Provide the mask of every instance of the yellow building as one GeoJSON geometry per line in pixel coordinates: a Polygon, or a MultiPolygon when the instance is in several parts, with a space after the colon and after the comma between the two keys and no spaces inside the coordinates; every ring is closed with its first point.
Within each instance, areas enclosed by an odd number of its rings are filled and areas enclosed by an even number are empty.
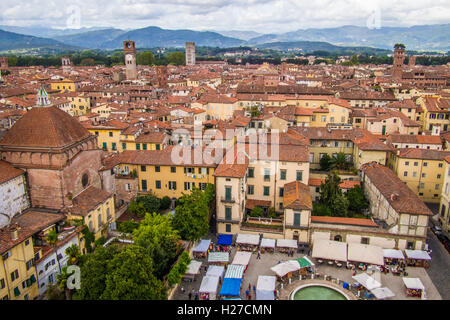
{"type": "MultiPolygon", "coordinates": [[[[125,151],[120,155],[119,173],[126,175],[130,174],[134,171],[136,173],[138,181],[138,194],[147,194],[151,193],[160,198],[167,196],[171,198],[180,198],[184,193],[188,193],[194,188],[199,188],[204,190],[208,184],[215,184],[214,174],[217,163],[216,159],[210,164],[206,163],[204,158],[199,164],[194,157],[197,149],[201,153],[200,147],[192,148],[187,148],[192,151],[190,157],[185,160],[176,161],[178,153],[171,153],[177,146],[170,146],[163,150],[125,151]]],[[[221,155],[217,154],[218,158],[221,155]]]]}
{"type": "Polygon", "coordinates": [[[237,98],[232,98],[225,95],[211,95],[203,95],[201,99],[191,104],[191,108],[197,108],[202,109],[206,111],[206,119],[208,120],[212,119],[217,120],[227,120],[232,118],[234,111],[242,109],[239,105],[237,98]]]}
{"type": "Polygon", "coordinates": [[[82,219],[84,223],[94,235],[96,240],[103,236],[107,236],[111,224],[114,223],[116,218],[113,194],[107,192],[96,188],[92,186],[90,186],[79,194],[74,196],[72,200],[73,206],[66,208],[67,219],[70,221],[78,220],[82,219]]]}
{"type": "Polygon", "coordinates": [[[441,133],[449,130],[450,120],[450,98],[446,97],[445,98],[437,95],[433,96],[426,96],[420,97],[417,101],[420,105],[424,111],[422,119],[422,131],[433,130],[433,127],[439,128],[441,133]]]}
{"type": "Polygon", "coordinates": [[[450,157],[445,157],[444,174],[444,181],[441,196],[440,204],[439,219],[443,230],[450,232],[450,157]]]}
{"type": "Polygon", "coordinates": [[[140,150],[162,150],[167,146],[169,141],[169,137],[164,132],[157,130],[157,131],[146,129],[139,128],[135,127],[130,127],[121,132],[121,137],[120,141],[119,150],[121,152],[125,150],[131,150],[129,151],[140,150]]]}
{"type": "Polygon", "coordinates": [[[122,150],[121,135],[122,130],[126,129],[130,124],[123,123],[117,120],[111,120],[98,125],[86,125],[85,127],[94,135],[98,137],[98,147],[106,151],[113,152],[117,152],[122,150]]]}
{"type": "Polygon", "coordinates": [[[89,96],[87,96],[83,93],[78,94],[74,93],[69,93],[71,94],[63,95],[69,100],[70,104],[70,110],[69,114],[73,116],[78,116],[86,114],[91,112],[91,101],[89,96]]]}
{"type": "Polygon", "coordinates": [[[54,90],[58,90],[62,93],[67,91],[72,92],[73,92],[77,91],[78,85],[76,82],[69,79],[63,79],[65,80],[53,81],[50,84],[51,89],[54,90]]]}
{"type": "Polygon", "coordinates": [[[450,151],[445,151],[422,149],[415,149],[410,148],[406,149],[399,149],[395,152],[391,152],[388,161],[388,167],[396,173],[399,178],[407,184],[409,188],[413,191],[425,202],[439,203],[445,176],[445,157],[450,156],[450,151]]]}

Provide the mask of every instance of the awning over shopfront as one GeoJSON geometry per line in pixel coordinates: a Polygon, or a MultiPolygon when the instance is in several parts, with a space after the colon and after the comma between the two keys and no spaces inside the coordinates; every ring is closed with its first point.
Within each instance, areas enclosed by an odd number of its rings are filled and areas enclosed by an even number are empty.
{"type": "Polygon", "coordinates": [[[348,243],[348,260],[351,261],[377,265],[384,265],[383,251],[381,247],[357,243],[348,243]]]}
{"type": "Polygon", "coordinates": [[[263,238],[261,241],[261,242],[260,246],[264,248],[275,248],[275,241],[276,243],[275,239],[271,239],[263,238]]]}
{"type": "Polygon", "coordinates": [[[343,261],[343,262],[347,261],[347,243],[335,241],[319,239],[316,239],[313,246],[312,255],[313,258],[325,259],[332,260],[343,261]]]}

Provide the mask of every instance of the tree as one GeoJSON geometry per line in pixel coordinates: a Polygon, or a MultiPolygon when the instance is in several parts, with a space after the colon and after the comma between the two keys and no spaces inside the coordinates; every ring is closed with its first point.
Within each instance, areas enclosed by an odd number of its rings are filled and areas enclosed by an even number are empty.
{"type": "Polygon", "coordinates": [[[167,55],[167,60],[168,64],[176,65],[177,66],[181,65],[185,65],[185,54],[182,52],[172,52],[167,55]]]}
{"type": "Polygon", "coordinates": [[[361,186],[360,185],[356,185],[356,186],[348,191],[347,190],[346,197],[349,202],[349,214],[353,215],[356,213],[361,213],[362,210],[368,208],[369,204],[369,203],[364,194],[364,192],[361,186]]]}
{"type": "Polygon", "coordinates": [[[105,278],[105,289],[99,298],[109,300],[163,300],[167,299],[167,290],[162,281],[157,279],[153,273],[153,261],[142,247],[135,245],[131,245],[124,248],[117,254],[113,258],[108,264],[109,271],[105,278]]]}
{"type": "Polygon", "coordinates": [[[136,60],[137,64],[141,65],[145,65],[150,66],[154,64],[155,64],[155,58],[152,51],[144,51],[146,52],[139,53],[137,56],[136,60]]]}
{"type": "Polygon", "coordinates": [[[178,231],[173,228],[171,220],[168,216],[164,216],[154,213],[147,213],[145,217],[141,222],[138,228],[133,231],[133,239],[136,245],[143,247],[153,261],[153,268],[158,279],[162,279],[164,275],[166,275],[171,265],[175,260],[181,247],[179,243],[180,237],[178,231]]]}
{"type": "Polygon", "coordinates": [[[73,245],[66,248],[65,253],[69,258],[68,263],[69,261],[69,265],[76,265],[81,255],[79,248],[76,244],[73,244],[73,245]]]}
{"type": "Polygon", "coordinates": [[[57,231],[51,230],[47,235],[46,240],[49,245],[51,245],[56,256],[56,259],[58,264],[58,268],[59,272],[61,272],[61,268],[58,256],[56,249],[56,245],[58,241],[58,236],[56,232],[57,231]]]}
{"type": "Polygon", "coordinates": [[[81,288],[74,294],[73,298],[79,300],[99,300],[105,289],[106,276],[110,271],[109,263],[118,252],[117,246],[110,246],[108,247],[99,247],[91,254],[87,255],[86,261],[81,265],[81,288]]]}
{"type": "Polygon", "coordinates": [[[161,199],[160,204],[161,207],[160,208],[161,210],[165,210],[169,208],[170,208],[172,202],[170,198],[171,197],[165,196],[161,199]]]}
{"type": "Polygon", "coordinates": [[[57,283],[59,290],[63,291],[65,294],[65,299],[68,300],[72,300],[72,290],[68,288],[67,283],[68,278],[72,275],[75,271],[71,273],[68,273],[67,268],[67,266],[62,268],[61,273],[57,274],[57,283]]]}
{"type": "Polygon", "coordinates": [[[331,168],[335,169],[344,170],[348,169],[349,165],[349,163],[347,160],[346,155],[342,152],[340,152],[331,158],[330,162],[331,168]]]}
{"type": "Polygon", "coordinates": [[[88,253],[91,253],[93,249],[92,244],[95,240],[95,235],[89,230],[88,226],[84,225],[81,231],[83,235],[83,237],[85,241],[85,246],[87,250],[88,253]]]}
{"type": "Polygon", "coordinates": [[[331,157],[327,154],[325,154],[320,160],[320,170],[323,171],[329,171],[331,166],[331,157]]]}
{"type": "Polygon", "coordinates": [[[142,196],[137,198],[136,201],[138,203],[142,203],[145,210],[145,213],[150,213],[159,212],[160,206],[161,206],[159,198],[152,194],[144,196],[142,196]]]}
{"type": "Polygon", "coordinates": [[[138,223],[133,220],[129,220],[129,221],[120,222],[118,229],[120,232],[127,233],[131,233],[136,229],[139,227],[139,223],[138,223]]]}
{"type": "Polygon", "coordinates": [[[257,206],[255,206],[252,211],[251,216],[254,217],[262,217],[263,215],[263,209],[261,207],[257,206]]]}
{"type": "Polygon", "coordinates": [[[131,201],[128,208],[128,212],[129,212],[137,217],[142,217],[145,215],[146,211],[143,203],[141,202],[131,201]]]}
{"type": "Polygon", "coordinates": [[[196,241],[207,234],[209,230],[209,203],[210,203],[208,194],[198,189],[194,189],[189,195],[185,194],[179,198],[179,204],[176,208],[173,218],[173,224],[176,229],[179,230],[180,234],[183,239],[196,241]]]}
{"type": "Polygon", "coordinates": [[[65,300],[66,298],[64,292],[60,290],[58,286],[49,283],[47,289],[46,294],[47,300],[65,300]]]}
{"type": "Polygon", "coordinates": [[[80,66],[94,66],[95,62],[95,60],[91,58],[84,58],[86,59],[82,59],[80,64],[82,65],[80,66]]]}
{"type": "MultiPolygon", "coordinates": [[[[320,195],[319,204],[323,205],[331,210],[331,215],[334,216],[344,217],[347,215],[347,211],[349,203],[347,199],[342,193],[342,191],[339,186],[341,182],[340,177],[334,172],[328,175],[324,183],[321,184],[320,189],[320,195]]],[[[322,208],[322,212],[327,212],[324,209],[322,208]]]]}

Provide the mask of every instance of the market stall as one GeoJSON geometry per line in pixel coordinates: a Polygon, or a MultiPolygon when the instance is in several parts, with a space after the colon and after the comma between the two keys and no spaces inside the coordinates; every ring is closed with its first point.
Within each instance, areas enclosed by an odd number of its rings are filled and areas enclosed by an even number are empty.
{"type": "Polygon", "coordinates": [[[208,262],[209,264],[220,265],[227,265],[229,262],[229,253],[227,252],[209,252],[208,258],[208,262]]]}
{"type": "Polygon", "coordinates": [[[347,258],[349,261],[362,263],[365,264],[370,264],[382,266],[384,265],[383,251],[381,247],[376,246],[357,243],[348,243],[348,254],[347,258]]]}
{"type": "Polygon", "coordinates": [[[222,266],[211,265],[210,267],[209,265],[207,272],[205,276],[213,276],[218,277],[223,280],[225,272],[225,268],[226,267],[222,266]]]}
{"type": "Polygon", "coordinates": [[[208,250],[210,246],[211,242],[211,240],[201,240],[199,244],[195,247],[193,249],[193,254],[194,258],[198,259],[207,258],[208,250]]]}
{"type": "Polygon", "coordinates": [[[271,239],[263,238],[260,243],[261,253],[268,252],[273,253],[275,249],[275,239],[271,239]]]}
{"type": "Polygon", "coordinates": [[[233,265],[242,265],[245,267],[244,272],[246,271],[250,262],[251,257],[252,253],[251,252],[237,251],[232,262],[233,265]]]}
{"type": "Polygon", "coordinates": [[[256,300],[275,300],[275,295],[274,293],[276,289],[275,287],[276,285],[276,277],[274,276],[258,276],[258,278],[256,288],[256,300]]]}
{"type": "Polygon", "coordinates": [[[277,276],[277,280],[281,281],[282,282],[287,282],[294,276],[295,276],[297,271],[300,270],[300,265],[298,261],[296,260],[291,260],[278,264],[271,268],[271,269],[277,276]]]}
{"type": "Polygon", "coordinates": [[[379,300],[382,300],[394,297],[395,295],[389,288],[385,287],[379,287],[381,288],[376,288],[372,290],[371,291],[374,296],[379,300]]]}
{"type": "Polygon", "coordinates": [[[406,262],[408,266],[423,267],[428,268],[429,266],[429,261],[431,261],[431,257],[426,251],[418,250],[405,250],[406,258],[406,262]]]}
{"type": "Polygon", "coordinates": [[[277,247],[279,252],[283,253],[287,253],[293,250],[296,251],[298,248],[298,244],[297,240],[285,239],[277,239],[276,247],[277,247]]]}
{"type": "Polygon", "coordinates": [[[353,278],[353,279],[368,290],[372,290],[381,287],[381,283],[376,280],[372,277],[370,276],[366,273],[361,273],[351,277],[353,278]]]}
{"type": "Polygon", "coordinates": [[[204,276],[202,280],[199,291],[199,298],[202,300],[215,300],[216,298],[217,291],[219,284],[219,277],[213,276],[204,276]]]}
{"type": "Polygon", "coordinates": [[[299,272],[301,276],[306,276],[308,272],[313,272],[315,268],[315,264],[306,256],[303,257],[298,259],[296,259],[300,266],[300,268],[299,272]]]}
{"type": "Polygon", "coordinates": [[[242,279],[240,278],[225,278],[222,284],[221,289],[219,293],[219,295],[221,299],[234,298],[239,298],[240,296],[240,291],[242,283],[242,279]]]}
{"type": "Polygon", "coordinates": [[[241,265],[230,264],[227,268],[224,278],[238,278],[242,279],[244,274],[245,266],[241,265]]]}
{"type": "Polygon", "coordinates": [[[343,262],[347,261],[347,243],[335,241],[320,239],[315,239],[312,252],[312,257],[316,259],[320,263],[324,262],[320,259],[323,259],[333,261],[339,261],[343,262]]]}
{"type": "Polygon", "coordinates": [[[405,258],[401,250],[389,249],[383,249],[383,256],[385,263],[385,264],[390,265],[394,264],[394,265],[399,263],[399,262],[404,260],[405,258]]]}
{"type": "Polygon", "coordinates": [[[406,295],[409,296],[417,297],[421,298],[423,294],[425,289],[422,283],[419,278],[406,278],[404,277],[402,278],[406,288],[406,295]]]}
{"type": "Polygon", "coordinates": [[[259,235],[247,234],[238,234],[237,237],[236,241],[236,245],[238,246],[237,250],[240,251],[255,251],[259,244],[260,240],[260,239],[259,235]]]}
{"type": "Polygon", "coordinates": [[[196,275],[200,274],[200,268],[202,264],[202,262],[194,260],[191,260],[191,261],[185,274],[183,275],[182,279],[185,281],[195,281],[196,275]]]}

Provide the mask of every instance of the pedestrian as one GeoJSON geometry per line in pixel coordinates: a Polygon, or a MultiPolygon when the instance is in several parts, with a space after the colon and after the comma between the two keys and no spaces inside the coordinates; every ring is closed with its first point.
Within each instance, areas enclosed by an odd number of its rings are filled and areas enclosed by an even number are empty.
{"type": "Polygon", "coordinates": [[[261,252],[262,251],[258,250],[257,257],[257,259],[261,259],[261,252]]]}
{"type": "Polygon", "coordinates": [[[251,284],[249,282],[249,285],[248,290],[251,291],[251,284]]]}
{"type": "Polygon", "coordinates": [[[184,287],[181,287],[181,291],[184,295],[185,291],[184,287]]]}
{"type": "Polygon", "coordinates": [[[189,292],[188,295],[189,300],[193,299],[192,298],[192,292],[189,292]]]}
{"type": "Polygon", "coordinates": [[[256,287],[257,286],[253,285],[253,290],[255,294],[256,292],[256,287]]]}
{"type": "Polygon", "coordinates": [[[199,300],[199,293],[198,290],[195,294],[195,300],[199,300]]]}
{"type": "Polygon", "coordinates": [[[248,300],[251,300],[251,293],[249,293],[248,298],[248,300]]]}
{"type": "Polygon", "coordinates": [[[249,290],[246,290],[246,296],[248,300],[249,298],[249,290]]]}

